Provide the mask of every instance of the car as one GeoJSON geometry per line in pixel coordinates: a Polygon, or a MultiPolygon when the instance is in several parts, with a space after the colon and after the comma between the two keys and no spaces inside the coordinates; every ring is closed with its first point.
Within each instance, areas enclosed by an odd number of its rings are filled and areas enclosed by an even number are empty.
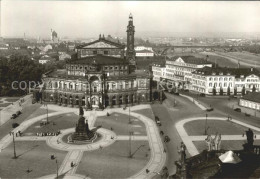
{"type": "Polygon", "coordinates": [[[155,116],[155,121],[158,126],[161,126],[161,123],[158,116],[155,116]]]}
{"type": "Polygon", "coordinates": [[[241,108],[235,108],[234,111],[239,112],[241,112],[241,108]]]}
{"type": "Polygon", "coordinates": [[[206,111],[210,111],[209,112],[214,110],[214,108],[210,107],[211,108],[207,108],[206,111]]]}
{"type": "Polygon", "coordinates": [[[179,97],[179,93],[177,92],[175,92],[174,95],[178,95],[179,97]]]}
{"type": "Polygon", "coordinates": [[[21,113],[22,115],[21,111],[17,111],[16,114],[18,117],[21,113]]]}
{"type": "Polygon", "coordinates": [[[12,128],[15,128],[19,126],[19,124],[17,123],[12,123],[12,128]]]}
{"type": "Polygon", "coordinates": [[[251,115],[247,113],[245,113],[246,118],[247,117],[250,117],[251,115]]]}
{"type": "Polygon", "coordinates": [[[204,97],[206,96],[205,93],[200,93],[199,96],[204,97]]]}
{"type": "Polygon", "coordinates": [[[170,140],[169,136],[165,136],[164,138],[164,142],[169,142],[170,140]]]}
{"type": "Polygon", "coordinates": [[[17,114],[12,114],[11,119],[13,119],[17,118],[17,114]]]}

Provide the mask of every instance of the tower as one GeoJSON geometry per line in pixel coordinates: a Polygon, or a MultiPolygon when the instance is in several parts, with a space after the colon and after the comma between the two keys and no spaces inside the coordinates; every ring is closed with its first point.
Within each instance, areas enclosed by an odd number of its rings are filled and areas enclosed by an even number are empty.
{"type": "Polygon", "coordinates": [[[131,13],[129,16],[129,20],[127,28],[127,47],[126,56],[127,60],[128,60],[133,64],[135,64],[135,55],[134,44],[134,40],[135,26],[133,24],[133,18],[131,13]]]}

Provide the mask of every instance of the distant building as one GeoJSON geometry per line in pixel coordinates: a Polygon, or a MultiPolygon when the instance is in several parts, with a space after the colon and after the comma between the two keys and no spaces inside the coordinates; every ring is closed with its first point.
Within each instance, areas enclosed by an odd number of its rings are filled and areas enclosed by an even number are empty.
{"type": "Polygon", "coordinates": [[[138,46],[136,47],[135,48],[136,57],[152,57],[154,56],[154,52],[151,47],[138,46]]]}
{"type": "Polygon", "coordinates": [[[166,79],[171,80],[174,84],[175,82],[175,86],[180,86],[188,88],[189,83],[191,80],[192,76],[192,72],[198,69],[200,69],[206,66],[211,67],[212,67],[212,64],[206,60],[205,59],[197,58],[193,56],[182,56],[178,57],[174,57],[170,60],[167,60],[166,63],[166,79]]]}
{"type": "Polygon", "coordinates": [[[247,94],[246,95],[239,99],[239,105],[245,107],[253,109],[260,111],[260,92],[251,92],[247,94]]]}
{"type": "Polygon", "coordinates": [[[43,55],[39,60],[40,65],[41,64],[45,64],[51,61],[55,61],[56,59],[51,57],[47,55],[43,55]]]}
{"type": "Polygon", "coordinates": [[[59,56],[59,60],[62,60],[71,59],[71,55],[68,54],[64,52],[62,53],[60,53],[59,56]]]}

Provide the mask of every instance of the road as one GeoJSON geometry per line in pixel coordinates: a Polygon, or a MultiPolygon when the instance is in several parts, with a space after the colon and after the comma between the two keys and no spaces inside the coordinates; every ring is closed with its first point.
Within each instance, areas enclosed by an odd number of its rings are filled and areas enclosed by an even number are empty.
{"type": "Polygon", "coordinates": [[[210,105],[214,108],[214,112],[221,115],[226,116],[230,115],[232,118],[236,118],[238,120],[249,124],[258,127],[260,127],[260,112],[250,109],[239,106],[238,105],[238,98],[230,98],[230,101],[229,98],[226,96],[221,96],[223,97],[218,96],[212,97],[199,97],[197,96],[199,95],[188,92],[180,92],[183,94],[193,97],[201,103],[206,106],[210,106],[210,105]],[[234,111],[233,108],[235,108],[237,107],[241,108],[242,112],[241,113],[239,112],[234,111]],[[246,117],[245,114],[246,113],[251,114],[251,116],[250,117],[246,117]]]}
{"type": "MultiPolygon", "coordinates": [[[[15,119],[11,119],[7,121],[7,122],[0,126],[0,139],[1,139],[7,134],[11,131],[13,130],[12,125],[12,123],[16,122],[16,123],[20,124],[27,119],[34,113],[36,114],[33,115],[38,115],[34,112],[42,105],[38,103],[32,104],[31,99],[30,99],[22,105],[22,114],[18,117],[15,119]]],[[[18,108],[17,110],[19,110],[18,108]]]]}
{"type": "MultiPolygon", "coordinates": [[[[165,99],[162,105],[160,104],[155,104],[151,105],[153,110],[154,114],[155,115],[159,117],[162,124],[163,125],[159,128],[164,132],[164,135],[168,135],[170,137],[171,141],[168,143],[166,143],[167,157],[167,165],[166,165],[169,170],[169,174],[171,175],[175,173],[176,172],[175,161],[179,159],[180,157],[177,150],[177,147],[180,147],[181,139],[175,127],[176,122],[177,122],[183,119],[191,117],[204,117],[206,113],[206,112],[202,110],[187,99],[183,97],[174,95],[167,93],[165,93],[165,94],[167,98],[166,101],[165,99]],[[177,103],[175,107],[173,107],[174,101],[176,100],[177,103]]],[[[214,111],[209,114],[211,115],[218,116],[222,116],[215,112],[214,111]]],[[[189,157],[189,155],[187,152],[187,156],[189,157]]]]}

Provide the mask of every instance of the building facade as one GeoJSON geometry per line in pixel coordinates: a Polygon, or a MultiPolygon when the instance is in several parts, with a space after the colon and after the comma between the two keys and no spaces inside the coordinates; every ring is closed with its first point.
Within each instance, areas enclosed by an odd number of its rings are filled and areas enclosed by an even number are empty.
{"type": "Polygon", "coordinates": [[[208,95],[244,95],[249,92],[260,92],[260,74],[258,70],[251,68],[213,68],[211,64],[206,61],[202,59],[193,58],[190,56],[186,56],[184,57],[178,57],[173,60],[166,60],[166,65],[165,67],[157,65],[152,65],[153,76],[153,80],[158,82],[160,81],[165,82],[169,82],[176,87],[189,90],[198,93],[202,93],[208,95]]]}
{"type": "Polygon", "coordinates": [[[260,111],[260,92],[253,92],[246,94],[246,95],[239,99],[239,105],[245,107],[260,111]]]}
{"type": "Polygon", "coordinates": [[[136,57],[152,57],[154,56],[154,52],[152,48],[152,47],[137,46],[136,48],[135,46],[136,57]]]}
{"type": "Polygon", "coordinates": [[[221,68],[209,68],[205,67],[205,68],[198,70],[194,71],[192,74],[191,86],[190,90],[199,93],[203,93],[207,95],[244,95],[250,92],[256,91],[256,92],[260,91],[260,76],[258,71],[254,69],[243,69],[239,68],[235,69],[221,68]]]}
{"type": "MultiPolygon", "coordinates": [[[[130,69],[131,64],[130,53],[128,53],[128,59],[124,57],[124,45],[106,40],[105,38],[100,36],[98,40],[90,43],[80,45],[76,48],[77,54],[77,58],[72,60],[66,64],[66,69],[52,72],[45,74],[43,78],[44,82],[43,98],[46,102],[58,104],[58,105],[74,107],[83,106],[87,109],[97,108],[127,106],[142,103],[149,103],[151,100],[151,85],[152,75],[146,72],[132,71],[130,69]]],[[[129,17],[129,22],[132,22],[132,16],[129,17]]],[[[129,42],[133,44],[134,42],[130,40],[129,42]]],[[[129,25],[127,30],[130,32],[129,25]]]]}

